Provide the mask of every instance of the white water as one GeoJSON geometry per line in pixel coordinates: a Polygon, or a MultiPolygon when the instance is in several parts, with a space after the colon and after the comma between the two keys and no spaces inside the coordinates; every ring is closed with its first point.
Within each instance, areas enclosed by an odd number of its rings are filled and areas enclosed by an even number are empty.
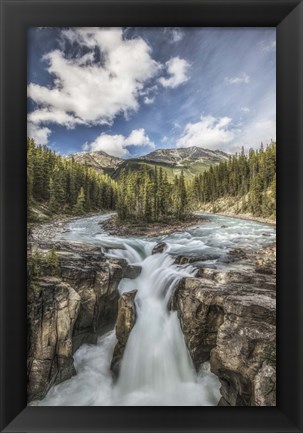
{"type": "Polygon", "coordinates": [[[83,345],[74,355],[77,375],[69,380],[53,387],[43,401],[33,403],[43,405],[149,405],[189,405],[193,406],[216,405],[220,397],[218,379],[210,371],[206,362],[200,372],[196,373],[187,349],[176,312],[169,311],[168,305],[176,285],[181,278],[194,275],[196,269],[188,265],[175,265],[171,254],[187,254],[198,255],[206,265],[226,266],[225,259],[230,248],[239,247],[249,249],[257,248],[275,239],[275,230],[271,227],[249,221],[239,220],[223,217],[213,217],[211,222],[182,232],[153,239],[131,239],[108,236],[97,224],[101,216],[79,220],[70,224],[71,232],[65,235],[67,239],[93,243],[112,248],[107,255],[125,258],[130,264],[139,264],[142,268],[141,274],[135,280],[123,279],[119,286],[120,293],[137,289],[135,301],[136,309],[136,322],[129,337],[123,357],[118,381],[113,383],[110,370],[110,364],[116,339],[113,331],[99,339],[96,346],[83,345]],[[160,241],[165,241],[169,247],[164,253],[151,255],[154,245],[160,241]],[[216,258],[205,260],[209,254],[216,258]]]}

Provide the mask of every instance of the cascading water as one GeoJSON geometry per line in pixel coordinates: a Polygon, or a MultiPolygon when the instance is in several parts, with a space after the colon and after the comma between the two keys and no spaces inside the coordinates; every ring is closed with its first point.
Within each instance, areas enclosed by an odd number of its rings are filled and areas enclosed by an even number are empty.
{"type": "Polygon", "coordinates": [[[119,379],[115,384],[111,376],[110,365],[116,340],[114,330],[98,339],[98,345],[84,345],[79,348],[74,357],[77,374],[73,378],[53,387],[44,399],[31,404],[46,405],[139,405],[189,405],[193,406],[216,405],[220,397],[219,389],[220,385],[218,378],[210,372],[208,363],[204,364],[200,372],[195,371],[187,349],[176,312],[169,309],[169,302],[180,278],[194,276],[195,270],[192,266],[176,265],[171,254],[179,254],[204,255],[204,263],[211,267],[213,263],[224,265],[224,258],[229,248],[236,247],[251,249],[261,246],[275,238],[274,229],[254,222],[222,217],[215,217],[206,225],[192,228],[187,231],[153,239],[128,239],[109,236],[104,232],[100,234],[100,216],[74,221],[70,226],[72,230],[65,235],[65,239],[99,244],[107,248],[113,248],[109,251],[108,256],[125,258],[130,264],[139,264],[142,269],[141,274],[135,279],[123,279],[119,286],[120,293],[137,289],[135,300],[136,314],[136,322],[129,336],[121,364],[119,379]],[[168,246],[166,252],[152,255],[153,246],[160,241],[165,241],[168,246]],[[205,255],[218,258],[206,260],[205,255]]]}
{"type": "MultiPolygon", "coordinates": [[[[129,337],[122,361],[119,379],[115,389],[115,396],[123,400],[127,399],[130,403],[134,400],[143,399],[147,396],[156,405],[159,398],[163,401],[169,401],[174,404],[175,397],[180,391],[181,386],[194,383],[196,379],[196,374],[187,350],[176,312],[169,311],[168,304],[177,282],[183,277],[193,275],[195,271],[192,266],[182,267],[173,264],[174,259],[164,253],[147,256],[140,264],[142,268],[141,274],[137,279],[132,281],[132,288],[138,291],[135,299],[136,313],[136,323],[129,337]]],[[[133,255],[126,246],[126,250],[121,253],[129,260],[133,255]]],[[[126,288],[122,281],[121,290],[125,292],[126,288]]]]}

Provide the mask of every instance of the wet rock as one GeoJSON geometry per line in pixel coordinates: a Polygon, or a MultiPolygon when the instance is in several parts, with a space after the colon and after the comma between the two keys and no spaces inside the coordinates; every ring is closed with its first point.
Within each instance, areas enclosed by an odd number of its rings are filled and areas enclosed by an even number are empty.
{"type": "Polygon", "coordinates": [[[79,314],[74,328],[73,339],[73,351],[77,350],[82,343],[95,344],[103,329],[107,329],[110,324],[114,324],[117,315],[119,295],[117,289],[128,263],[123,259],[108,259],[104,256],[100,257],[100,252],[89,251],[81,253],[61,256],[61,273],[62,279],[72,285],[80,296],[81,302],[79,314]]]}
{"type": "Polygon", "coordinates": [[[165,242],[161,242],[157,244],[156,244],[152,251],[152,254],[163,253],[167,248],[167,244],[165,242]]]}
{"type": "Polygon", "coordinates": [[[195,366],[198,371],[202,363],[209,360],[211,349],[215,347],[218,328],[223,322],[223,317],[224,313],[221,305],[217,304],[216,295],[217,288],[214,291],[211,285],[206,289],[206,281],[202,288],[208,290],[207,294],[203,291],[203,298],[199,292],[202,287],[201,280],[197,278],[186,278],[181,281],[178,286],[173,297],[172,308],[177,310],[185,340],[195,366]]]}
{"type": "MultiPolygon", "coordinates": [[[[57,250],[60,266],[58,278],[54,278],[47,275],[47,268],[40,268],[44,275],[39,280],[31,281],[31,288],[28,303],[29,348],[28,363],[28,391],[29,401],[38,398],[43,398],[49,388],[53,384],[70,378],[74,371],[72,354],[84,343],[96,343],[98,337],[114,326],[117,315],[119,294],[117,288],[128,265],[125,259],[107,258],[97,246],[71,243],[57,243],[57,250]]],[[[49,250],[40,248],[39,252],[42,256],[47,254],[49,250]]]]}
{"type": "Polygon", "coordinates": [[[249,258],[250,264],[249,268],[247,254],[243,254],[241,250],[235,252],[235,257],[242,257],[234,268],[213,269],[205,267],[198,270],[195,278],[186,278],[179,282],[172,300],[171,308],[177,310],[186,343],[196,368],[199,369],[203,361],[210,360],[211,369],[220,379],[222,397],[218,405],[245,406],[275,405],[275,363],[268,364],[267,355],[269,349],[272,354],[275,348],[276,334],[276,308],[275,275],[271,273],[257,274],[255,270],[254,260],[267,256],[267,266],[275,269],[275,255],[265,249],[261,254],[252,253],[249,258]]]}
{"type": "Polygon", "coordinates": [[[271,266],[267,266],[266,265],[262,266],[256,266],[255,269],[256,272],[262,274],[270,275],[275,273],[275,271],[271,266]]]}
{"type": "Polygon", "coordinates": [[[119,371],[120,365],[129,335],[135,323],[136,318],[135,301],[134,301],[137,291],[136,289],[132,291],[123,293],[119,299],[118,310],[118,314],[115,327],[116,335],[118,341],[115,347],[111,364],[111,369],[116,377],[119,371]]]}
{"type": "Polygon", "coordinates": [[[28,401],[35,399],[40,399],[44,397],[52,385],[63,381],[71,377],[75,372],[73,364],[72,349],[72,336],[75,322],[79,313],[80,305],[80,297],[74,289],[68,284],[57,278],[50,277],[39,280],[28,289],[28,359],[27,363],[28,367],[28,401]]]}
{"type": "Polygon", "coordinates": [[[208,265],[203,264],[204,261],[216,260],[220,258],[220,255],[216,254],[208,253],[210,254],[198,252],[200,253],[198,253],[194,255],[185,255],[187,256],[182,255],[176,256],[175,261],[176,264],[182,264],[180,265],[191,263],[195,263],[193,264],[197,267],[207,266],[208,267],[210,266],[208,265]]]}
{"type": "Polygon", "coordinates": [[[140,275],[142,270],[141,266],[131,265],[127,265],[125,269],[124,270],[123,274],[123,278],[135,279],[136,278],[140,275]]]}
{"type": "Polygon", "coordinates": [[[225,284],[228,283],[252,283],[254,280],[254,275],[250,272],[244,271],[222,270],[212,268],[207,267],[203,268],[200,268],[195,276],[211,280],[216,282],[225,284]]]}
{"type": "Polygon", "coordinates": [[[255,320],[248,318],[228,315],[218,330],[216,347],[212,350],[210,359],[212,372],[219,376],[221,383],[221,393],[224,399],[232,406],[253,406],[257,404],[254,389],[256,381],[264,360],[264,354],[269,346],[275,344],[276,335],[274,326],[262,320],[255,320]]]}
{"type": "Polygon", "coordinates": [[[231,263],[239,261],[245,259],[247,259],[247,254],[243,249],[239,248],[233,248],[232,250],[231,248],[227,255],[220,258],[220,261],[223,263],[231,263]]]}
{"type": "Polygon", "coordinates": [[[253,388],[254,396],[254,402],[256,406],[276,406],[276,369],[272,366],[267,364],[267,362],[264,362],[261,368],[258,373],[255,377],[254,382],[254,390],[253,388]]]}

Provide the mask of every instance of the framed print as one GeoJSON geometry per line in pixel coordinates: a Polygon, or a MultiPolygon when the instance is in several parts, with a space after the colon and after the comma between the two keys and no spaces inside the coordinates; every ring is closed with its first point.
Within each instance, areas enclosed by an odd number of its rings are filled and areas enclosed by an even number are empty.
{"type": "Polygon", "coordinates": [[[302,1],[288,1],[117,1],[111,2],[74,0],[37,2],[1,0],[1,108],[1,428],[2,432],[33,431],[195,431],[302,432],[302,342],[302,206],[302,1]]]}

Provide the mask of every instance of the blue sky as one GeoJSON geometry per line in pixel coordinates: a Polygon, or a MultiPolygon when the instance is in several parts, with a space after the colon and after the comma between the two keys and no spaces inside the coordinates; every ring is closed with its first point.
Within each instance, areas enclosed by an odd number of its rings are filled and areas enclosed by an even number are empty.
{"type": "Polygon", "coordinates": [[[213,150],[218,149],[231,153],[239,151],[243,145],[246,150],[259,147],[261,142],[265,144],[276,137],[276,28],[57,28],[31,28],[28,34],[28,135],[36,140],[37,144],[45,144],[54,150],[63,154],[85,151],[103,150],[112,155],[124,158],[146,154],[156,149],[197,146],[213,150]]]}

